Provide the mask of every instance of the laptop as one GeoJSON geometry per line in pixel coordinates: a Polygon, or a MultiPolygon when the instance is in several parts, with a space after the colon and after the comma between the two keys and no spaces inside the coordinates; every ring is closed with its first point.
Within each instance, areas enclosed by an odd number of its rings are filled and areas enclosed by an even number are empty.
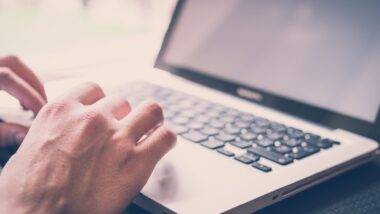
{"type": "Polygon", "coordinates": [[[377,154],[380,137],[380,116],[379,112],[380,98],[380,25],[379,2],[367,0],[361,1],[279,1],[275,0],[259,1],[226,0],[210,1],[194,0],[190,1],[180,0],[176,7],[155,64],[157,72],[143,81],[131,83],[121,89],[120,93],[134,105],[148,98],[157,100],[163,107],[166,125],[178,134],[178,145],[159,162],[147,184],[134,200],[136,204],[153,213],[251,213],[289,197],[370,160],[377,154]]]}

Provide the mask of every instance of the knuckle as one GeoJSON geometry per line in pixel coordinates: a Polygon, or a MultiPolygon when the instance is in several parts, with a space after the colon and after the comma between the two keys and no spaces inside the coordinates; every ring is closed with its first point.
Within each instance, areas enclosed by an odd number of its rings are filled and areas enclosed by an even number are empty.
{"type": "Polygon", "coordinates": [[[43,107],[41,111],[42,114],[60,114],[65,111],[68,107],[68,103],[61,100],[57,100],[50,102],[43,107]]]}
{"type": "Polygon", "coordinates": [[[102,112],[98,110],[92,109],[90,110],[88,110],[83,113],[82,118],[83,120],[88,121],[94,123],[102,123],[104,122],[106,118],[102,112]]]}
{"type": "Polygon", "coordinates": [[[92,110],[87,110],[83,112],[81,116],[78,117],[79,122],[80,124],[81,122],[83,131],[88,131],[92,133],[93,134],[97,134],[102,133],[110,129],[110,127],[108,127],[107,117],[101,112],[97,110],[94,110],[90,109],[92,110]]]}
{"type": "Polygon", "coordinates": [[[163,111],[161,107],[158,103],[152,101],[148,101],[145,106],[146,112],[150,115],[157,119],[158,120],[163,120],[163,111]]]}
{"type": "Polygon", "coordinates": [[[135,143],[139,140],[138,137],[137,135],[136,137],[136,125],[135,127],[132,123],[128,123],[123,125],[124,133],[131,141],[137,141],[133,143],[135,143]]]}
{"type": "Polygon", "coordinates": [[[123,152],[123,156],[127,157],[129,156],[133,156],[136,152],[134,147],[134,143],[131,143],[127,141],[130,139],[126,139],[123,135],[123,134],[116,131],[117,132],[113,135],[112,140],[117,149],[118,150],[123,152]]]}

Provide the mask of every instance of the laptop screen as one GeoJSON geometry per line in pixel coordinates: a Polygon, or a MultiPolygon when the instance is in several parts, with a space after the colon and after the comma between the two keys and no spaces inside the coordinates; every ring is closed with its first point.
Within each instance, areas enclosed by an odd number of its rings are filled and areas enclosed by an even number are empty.
{"type": "Polygon", "coordinates": [[[380,1],[373,0],[301,1],[266,0],[225,0],[211,1],[194,0],[185,2],[162,58],[166,63],[245,85],[287,98],[371,123],[376,120],[380,102],[380,1]]]}

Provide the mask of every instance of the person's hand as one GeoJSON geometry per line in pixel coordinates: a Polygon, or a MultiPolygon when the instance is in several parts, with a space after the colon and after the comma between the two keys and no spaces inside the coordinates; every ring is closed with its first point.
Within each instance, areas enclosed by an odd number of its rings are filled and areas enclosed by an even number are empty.
{"type": "Polygon", "coordinates": [[[0,213],[114,213],[121,212],[146,183],[157,162],[175,145],[176,135],[162,126],[163,116],[161,108],[155,102],[145,102],[132,111],[127,101],[118,96],[106,97],[100,88],[95,84],[90,83],[82,85],[60,98],[45,105],[37,116],[20,148],[5,166],[0,177],[0,213]]]}
{"type": "MultiPolygon", "coordinates": [[[[3,90],[18,99],[25,110],[32,110],[36,115],[47,101],[43,85],[32,71],[15,56],[8,56],[6,57],[0,57],[0,90],[3,90]]],[[[29,128],[16,124],[6,123],[0,120],[0,147],[11,147],[19,145],[23,140],[29,128]]]]}

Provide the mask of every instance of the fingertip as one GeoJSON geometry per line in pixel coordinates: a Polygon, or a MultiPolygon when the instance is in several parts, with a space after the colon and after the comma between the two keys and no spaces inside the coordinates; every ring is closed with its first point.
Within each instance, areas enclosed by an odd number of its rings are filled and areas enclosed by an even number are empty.
{"type": "Polygon", "coordinates": [[[140,105],[136,108],[140,108],[143,109],[147,112],[148,112],[151,117],[155,117],[157,121],[163,122],[162,121],[164,120],[163,111],[160,105],[156,102],[152,100],[149,100],[145,101],[140,105]]]}
{"type": "Polygon", "coordinates": [[[29,104],[22,103],[21,106],[22,106],[24,110],[28,110],[29,108],[36,116],[43,107],[46,103],[42,98],[43,97],[37,97],[36,99],[32,101],[32,103],[28,105],[29,104]]]}
{"type": "Polygon", "coordinates": [[[43,99],[45,102],[46,104],[48,100],[46,92],[44,87],[42,85],[42,92],[41,90],[42,95],[41,93],[43,99]]]}
{"type": "Polygon", "coordinates": [[[146,101],[136,107],[131,113],[121,120],[121,123],[126,124],[124,129],[125,133],[129,135],[133,142],[138,142],[143,136],[147,134],[152,130],[156,129],[162,123],[164,119],[162,108],[155,102],[150,101],[146,101]]]}
{"type": "Polygon", "coordinates": [[[162,126],[158,128],[142,142],[136,147],[144,154],[142,155],[144,155],[148,157],[155,163],[157,162],[163,157],[176,145],[176,141],[177,137],[172,131],[162,126]]]}
{"type": "Polygon", "coordinates": [[[105,94],[103,90],[100,86],[100,85],[94,82],[85,82],[73,88],[68,92],[66,92],[63,99],[66,100],[73,100],[81,103],[84,105],[91,105],[98,101],[99,100],[105,97],[105,94]]]}
{"type": "Polygon", "coordinates": [[[169,150],[173,148],[176,145],[177,141],[177,135],[172,131],[166,127],[161,127],[162,137],[164,140],[162,141],[168,145],[166,146],[170,149],[169,150]]]}

